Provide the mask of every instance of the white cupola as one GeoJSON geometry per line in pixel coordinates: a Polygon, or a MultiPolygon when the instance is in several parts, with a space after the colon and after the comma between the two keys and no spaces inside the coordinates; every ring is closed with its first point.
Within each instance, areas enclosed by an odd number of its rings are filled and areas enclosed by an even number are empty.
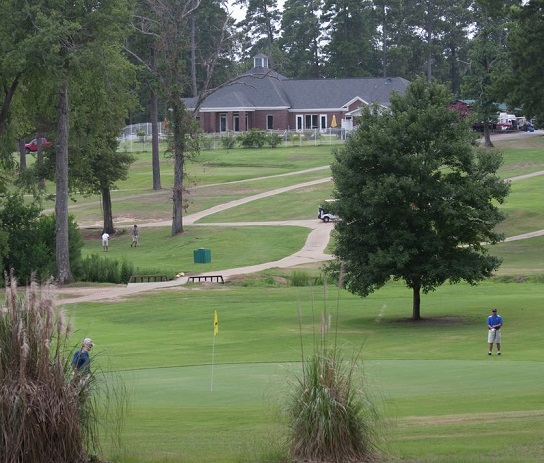
{"type": "Polygon", "coordinates": [[[257,67],[268,68],[268,58],[266,55],[262,54],[257,54],[259,55],[254,56],[254,67],[257,67]]]}

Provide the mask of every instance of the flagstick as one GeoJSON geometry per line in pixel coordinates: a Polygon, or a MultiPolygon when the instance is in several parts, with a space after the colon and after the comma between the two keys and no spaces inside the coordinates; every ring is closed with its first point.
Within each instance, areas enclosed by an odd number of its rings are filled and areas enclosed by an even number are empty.
{"type": "Polygon", "coordinates": [[[213,336],[212,352],[212,356],[211,375],[211,390],[213,393],[214,377],[214,367],[215,347],[215,337],[216,339],[215,332],[213,336]]]}

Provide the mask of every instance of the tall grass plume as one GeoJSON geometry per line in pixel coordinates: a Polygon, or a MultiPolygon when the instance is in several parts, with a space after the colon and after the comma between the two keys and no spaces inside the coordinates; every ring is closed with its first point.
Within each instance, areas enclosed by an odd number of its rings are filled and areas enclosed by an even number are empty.
{"type": "Polygon", "coordinates": [[[301,336],[302,370],[290,388],[286,405],[289,425],[289,432],[288,436],[290,457],[296,462],[333,463],[348,463],[376,461],[378,457],[379,427],[379,415],[369,398],[362,370],[361,351],[357,352],[350,358],[345,357],[337,342],[337,327],[331,332],[334,336],[330,339],[332,316],[324,309],[321,315],[319,331],[314,330],[314,341],[313,352],[306,357],[302,340],[302,317],[299,306],[299,321],[301,336]]]}
{"type": "Polygon", "coordinates": [[[85,376],[73,375],[71,367],[71,352],[68,342],[73,331],[62,310],[57,310],[54,301],[54,287],[48,284],[41,287],[32,282],[22,294],[18,291],[15,278],[5,275],[6,287],[5,301],[0,307],[0,424],[2,431],[0,435],[0,461],[8,463],[30,462],[35,463],[83,463],[92,460],[99,461],[94,454],[99,450],[99,422],[103,400],[98,401],[98,377],[93,373],[85,376]]]}

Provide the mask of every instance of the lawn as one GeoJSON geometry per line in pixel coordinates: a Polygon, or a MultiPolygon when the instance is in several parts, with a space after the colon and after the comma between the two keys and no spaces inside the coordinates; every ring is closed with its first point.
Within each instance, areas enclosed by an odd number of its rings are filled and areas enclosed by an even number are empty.
{"type": "MultiPolygon", "coordinates": [[[[491,252],[505,259],[497,277],[477,286],[446,284],[422,298],[422,323],[410,322],[412,293],[400,283],[391,283],[363,300],[335,287],[291,287],[281,282],[293,269],[273,269],[263,272],[268,285],[192,285],[139,294],[123,300],[67,305],[75,327],[74,342],[88,335],[96,341],[94,367],[108,378],[121,378],[129,392],[130,405],[119,448],[105,441],[105,456],[120,463],[202,462],[217,463],[279,463],[286,426],[280,411],[287,386],[300,369],[301,339],[305,354],[311,352],[324,306],[331,314],[330,338],[348,354],[362,348],[363,385],[385,417],[382,450],[386,461],[412,463],[528,463],[544,461],[542,438],[544,432],[543,357],[540,327],[544,322],[542,306],[544,271],[544,236],[492,246],[491,252]],[[494,306],[505,319],[502,357],[487,356],[485,319],[494,306]],[[219,334],[213,338],[213,311],[219,314],[219,334]],[[297,306],[302,310],[302,325],[298,323],[297,306]]],[[[133,223],[170,218],[169,191],[150,192],[149,154],[141,154],[129,178],[114,195],[114,214],[126,224],[125,231],[112,239],[109,253],[100,252],[99,228],[89,231],[83,253],[130,260],[139,268],[174,271],[217,270],[276,260],[301,248],[308,231],[301,227],[189,227],[181,237],[170,237],[168,227],[141,227],[141,248],[131,250],[128,229],[133,223]],[[203,246],[212,250],[212,264],[193,264],[193,250],[203,246]]],[[[271,178],[329,164],[332,158],[329,146],[267,150],[205,151],[201,164],[194,166],[190,213],[235,199],[328,176],[328,170],[271,178]]],[[[255,201],[202,219],[199,223],[315,219],[317,203],[331,195],[332,183],[323,183],[255,201]]],[[[544,229],[544,218],[540,210],[541,177],[513,182],[511,195],[503,207],[508,217],[501,229],[507,236],[544,229]]],[[[522,142],[505,140],[495,143],[504,153],[505,162],[499,174],[507,178],[544,169],[542,138],[522,142]]],[[[100,223],[100,207],[86,199],[72,211],[80,221],[100,223]]],[[[319,264],[297,270],[317,275],[319,264]]],[[[163,159],[166,173],[171,161],[163,159]]]]}
{"type": "Polygon", "coordinates": [[[484,283],[480,286],[446,285],[423,298],[423,323],[409,322],[411,293],[398,282],[362,300],[342,290],[317,288],[216,286],[204,289],[192,287],[142,294],[124,301],[79,304],[69,309],[78,330],[76,336],[92,335],[96,342],[95,367],[120,372],[130,392],[130,411],[123,434],[123,461],[250,462],[262,461],[269,435],[280,437],[284,420],[277,414],[286,387],[299,369],[301,336],[307,353],[311,351],[322,308],[327,306],[332,318],[331,336],[347,354],[362,348],[365,386],[387,418],[384,451],[405,461],[454,462],[478,462],[493,455],[492,462],[540,461],[544,454],[539,443],[544,427],[544,402],[541,391],[544,374],[540,337],[542,285],[534,283],[484,283]],[[497,307],[505,320],[502,357],[487,357],[485,320],[491,307],[497,307]],[[213,312],[218,310],[219,332],[215,340],[215,361],[212,378],[213,312]],[[297,305],[301,306],[302,326],[298,326],[297,305]],[[500,441],[498,454],[495,440],[500,441]]]}
{"type": "Polygon", "coordinates": [[[279,227],[208,227],[204,229],[197,227],[188,227],[182,235],[172,236],[170,227],[140,227],[140,247],[131,248],[132,239],[128,227],[123,234],[117,235],[109,240],[109,249],[107,253],[102,251],[100,236],[101,230],[86,231],[83,251],[83,255],[99,254],[103,258],[130,261],[140,274],[166,273],[172,275],[180,272],[195,273],[240,267],[278,260],[299,250],[306,240],[308,229],[301,227],[277,226],[279,227]],[[194,263],[194,251],[200,248],[211,249],[211,263],[194,263]]]}

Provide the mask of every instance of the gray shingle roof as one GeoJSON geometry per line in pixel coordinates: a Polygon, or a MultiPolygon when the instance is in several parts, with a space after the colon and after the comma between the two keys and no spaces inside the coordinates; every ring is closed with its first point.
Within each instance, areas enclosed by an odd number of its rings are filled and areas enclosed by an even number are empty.
{"type": "MultiPolygon", "coordinates": [[[[395,90],[403,95],[409,83],[406,79],[398,78],[358,78],[336,79],[317,79],[301,80],[289,79],[267,68],[254,68],[207,97],[201,106],[200,111],[234,110],[239,109],[252,110],[264,108],[288,108],[292,110],[314,109],[337,110],[349,103],[357,97],[368,103],[377,103],[388,107],[390,94],[395,90]]],[[[189,109],[193,109],[195,103],[193,99],[186,99],[185,103],[189,109]]]]}

